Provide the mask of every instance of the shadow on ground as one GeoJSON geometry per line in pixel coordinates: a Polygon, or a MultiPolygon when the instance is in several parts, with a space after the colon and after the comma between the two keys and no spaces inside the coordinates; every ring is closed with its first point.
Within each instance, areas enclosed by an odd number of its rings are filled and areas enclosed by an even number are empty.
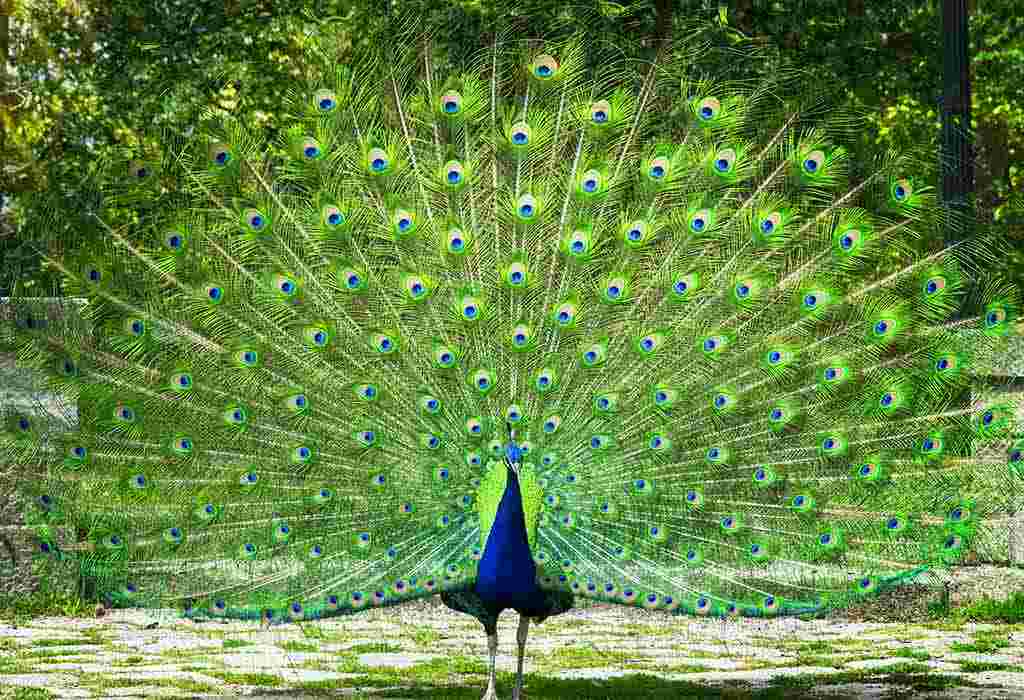
{"type": "MultiPolygon", "coordinates": [[[[852,683],[854,679],[843,679],[841,674],[821,676],[815,681],[809,678],[793,677],[783,679],[775,685],[756,689],[744,684],[712,686],[695,682],[665,679],[645,674],[634,674],[610,679],[564,679],[527,675],[524,691],[524,700],[552,700],[568,698],[575,700],[619,700],[637,698],[660,700],[804,700],[826,697],[830,700],[860,700],[865,697],[913,697],[918,693],[971,684],[959,678],[934,674],[889,674],[879,678],[878,682],[861,685],[865,679],[845,690],[835,684],[852,683]],[[815,691],[829,685],[827,696],[815,691]]],[[[479,700],[484,690],[483,684],[444,685],[422,682],[396,687],[359,687],[357,683],[348,686],[348,691],[356,690],[351,697],[462,700],[479,700]]],[[[298,694],[294,689],[269,689],[252,696],[252,700],[294,698],[339,697],[339,689],[322,688],[298,694]]],[[[513,678],[509,675],[499,680],[498,698],[511,698],[513,678]]]]}

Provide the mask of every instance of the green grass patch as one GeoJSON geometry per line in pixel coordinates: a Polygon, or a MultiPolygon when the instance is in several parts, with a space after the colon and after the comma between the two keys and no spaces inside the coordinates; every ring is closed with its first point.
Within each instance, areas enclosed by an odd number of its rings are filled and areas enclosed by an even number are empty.
{"type": "Polygon", "coordinates": [[[994,671],[1024,672],[1024,670],[1019,665],[990,662],[962,661],[958,661],[962,671],[970,673],[994,671]]]}
{"type": "Polygon", "coordinates": [[[95,618],[95,602],[85,602],[75,593],[64,591],[53,591],[41,590],[28,595],[12,595],[0,596],[0,620],[22,623],[36,618],[56,616],[79,618],[95,618]]]}
{"type": "Polygon", "coordinates": [[[6,694],[0,688],[0,698],[14,700],[50,700],[59,697],[48,690],[40,688],[15,687],[10,695],[6,694]]]}
{"type": "Polygon", "coordinates": [[[1013,624],[1024,623],[1024,592],[1017,592],[1005,601],[999,601],[989,598],[984,598],[969,605],[956,610],[955,614],[963,619],[975,622],[999,622],[1013,624]]]}
{"type": "Polygon", "coordinates": [[[545,666],[557,666],[570,669],[585,668],[600,668],[620,665],[630,661],[645,658],[641,655],[617,649],[600,649],[595,646],[572,645],[558,648],[544,658],[545,666]]]}
{"type": "Polygon", "coordinates": [[[806,655],[798,654],[795,660],[786,666],[799,666],[829,668],[842,668],[848,660],[856,660],[861,657],[841,657],[837,655],[806,655]]]}
{"type": "Polygon", "coordinates": [[[694,649],[684,644],[678,644],[669,648],[670,651],[675,652],[690,658],[719,658],[726,656],[737,658],[748,658],[742,655],[730,654],[727,648],[720,652],[714,652],[701,649],[694,649]]]}
{"type": "Polygon", "coordinates": [[[54,648],[48,648],[36,649],[30,648],[21,650],[17,653],[17,657],[21,659],[30,658],[48,658],[74,656],[78,656],[80,652],[65,650],[58,647],[54,648]]]}
{"type": "Polygon", "coordinates": [[[903,686],[918,692],[925,692],[963,686],[976,687],[973,683],[959,677],[946,674],[932,673],[927,665],[907,662],[873,669],[861,669],[830,674],[802,674],[790,676],[777,676],[770,681],[773,686],[783,688],[808,690],[816,686],[827,685],[872,682],[903,686]]]}
{"type": "Polygon", "coordinates": [[[315,644],[300,642],[291,640],[278,645],[282,650],[296,652],[317,652],[321,650],[319,644],[315,644]]]}
{"type": "Polygon", "coordinates": [[[416,627],[408,633],[413,642],[418,645],[425,646],[429,646],[442,639],[442,635],[437,631],[430,627],[416,627]]]}
{"type": "Polygon", "coordinates": [[[359,660],[358,655],[346,655],[340,658],[338,666],[334,669],[340,673],[366,673],[372,669],[362,664],[359,660]]]}
{"type": "Polygon", "coordinates": [[[208,669],[203,671],[204,674],[231,684],[267,687],[276,687],[284,685],[284,680],[279,676],[274,674],[258,673],[238,673],[220,670],[212,670],[208,669]]]}
{"type": "Polygon", "coordinates": [[[103,644],[103,640],[98,640],[93,637],[84,637],[79,639],[34,639],[31,643],[32,647],[55,647],[75,645],[98,645],[103,644]]]}
{"type": "Polygon", "coordinates": [[[674,673],[679,674],[709,672],[716,670],[706,666],[694,664],[662,664],[660,665],[654,665],[644,668],[645,671],[660,673],[674,673]]]}
{"type": "Polygon", "coordinates": [[[370,643],[357,644],[345,650],[345,654],[381,653],[397,653],[402,651],[401,646],[387,642],[374,642],[370,643]]]}
{"type": "Polygon", "coordinates": [[[663,626],[643,624],[627,624],[616,629],[614,633],[624,636],[632,636],[655,637],[671,636],[678,632],[669,626],[663,626]]]}
{"type": "Polygon", "coordinates": [[[783,649],[796,652],[798,654],[810,655],[833,654],[838,652],[830,641],[822,640],[814,640],[812,641],[799,641],[786,643],[778,646],[783,649]]]}
{"type": "Polygon", "coordinates": [[[950,647],[951,651],[962,652],[992,653],[1011,645],[1008,636],[996,633],[978,633],[972,643],[953,643],[950,647]]]}
{"type": "Polygon", "coordinates": [[[114,688],[129,688],[162,687],[173,688],[192,693],[218,693],[218,687],[210,684],[186,678],[141,678],[128,676],[113,677],[108,674],[97,673],[95,674],[82,674],[77,681],[79,685],[101,693],[114,688]]]}
{"type": "Polygon", "coordinates": [[[249,640],[241,639],[224,639],[222,647],[224,650],[240,648],[248,646],[253,646],[255,643],[249,640]]]}
{"type": "Polygon", "coordinates": [[[887,656],[895,657],[908,658],[920,661],[926,661],[932,658],[931,657],[930,653],[924,650],[907,647],[901,647],[887,652],[887,656]]]}

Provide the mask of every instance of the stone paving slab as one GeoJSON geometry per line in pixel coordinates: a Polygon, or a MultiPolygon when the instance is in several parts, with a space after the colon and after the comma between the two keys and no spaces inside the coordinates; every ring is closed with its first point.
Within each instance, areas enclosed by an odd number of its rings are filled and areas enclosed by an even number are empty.
{"type": "MultiPolygon", "coordinates": [[[[43,688],[59,698],[237,697],[298,700],[316,695],[303,690],[304,683],[327,685],[332,696],[374,698],[390,687],[388,698],[408,693],[408,698],[442,698],[444,688],[485,688],[486,640],[479,625],[431,600],[420,602],[322,622],[266,628],[252,623],[195,623],[164,613],[118,610],[100,619],[80,620],[45,618],[17,628],[0,623],[0,699],[16,686],[43,688]]],[[[916,625],[785,619],[726,621],[673,617],[656,612],[613,606],[594,606],[570,612],[531,628],[527,654],[528,697],[531,678],[543,678],[554,687],[581,688],[572,681],[591,681],[594,688],[637,674],[652,675],[671,688],[671,683],[753,689],[784,684],[795,676],[821,677],[821,683],[809,690],[797,685],[787,686],[784,697],[802,698],[907,697],[945,700],[980,698],[1024,699],[1024,626],[966,625],[950,632],[916,625]],[[925,692],[887,682],[891,668],[906,667],[992,688],[957,687],[925,692]],[[1009,641],[992,653],[953,651],[952,644],[971,644],[979,636],[1009,641]],[[961,662],[1000,664],[1023,670],[969,671],[961,662]],[[857,676],[850,682],[835,682],[838,673],[857,676]]],[[[510,696],[507,676],[515,667],[515,613],[507,613],[499,623],[499,698],[510,696]]]]}

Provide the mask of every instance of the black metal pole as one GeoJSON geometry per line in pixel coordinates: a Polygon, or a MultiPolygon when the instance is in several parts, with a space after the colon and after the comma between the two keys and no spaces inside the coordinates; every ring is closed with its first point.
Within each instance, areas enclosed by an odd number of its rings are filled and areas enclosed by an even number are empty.
{"type": "Polygon", "coordinates": [[[943,140],[940,160],[942,176],[942,200],[952,219],[945,231],[945,243],[950,245],[971,236],[974,217],[974,167],[972,146],[970,137],[971,121],[970,62],[969,51],[968,0],[943,0],[944,70],[944,89],[942,119],[943,140]]]}

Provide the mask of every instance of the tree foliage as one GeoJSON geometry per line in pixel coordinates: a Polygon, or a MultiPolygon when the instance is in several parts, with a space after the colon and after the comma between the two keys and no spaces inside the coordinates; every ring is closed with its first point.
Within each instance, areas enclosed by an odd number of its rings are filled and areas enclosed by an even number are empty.
{"type": "MultiPolygon", "coordinates": [[[[625,13],[626,0],[599,0],[596,21],[593,1],[574,5],[552,0],[521,0],[507,4],[481,0],[217,0],[0,0],[0,50],[8,61],[0,87],[0,292],[47,293],[58,292],[38,255],[32,220],[43,209],[86,246],[104,235],[89,214],[88,181],[101,163],[142,151],[154,127],[189,125],[209,110],[238,114],[271,142],[277,137],[282,91],[293,77],[311,70],[304,60],[309,43],[323,30],[343,33],[339,62],[350,48],[388,40],[393,17],[411,11],[433,32],[438,51],[461,60],[483,39],[513,25],[522,36],[584,29],[638,58],[652,55],[659,37],[698,15],[716,22],[719,41],[751,39],[763,45],[771,59],[757,66],[708,65],[709,71],[741,70],[751,77],[785,67],[800,67],[817,88],[826,87],[829,101],[868,110],[871,118],[854,155],[866,159],[874,152],[915,142],[930,143],[939,161],[943,37],[939,3],[923,0],[887,4],[857,0],[641,0],[639,9],[625,13]]],[[[1024,282],[1024,232],[1013,220],[1012,195],[1024,188],[1024,20],[1016,0],[978,0],[972,10],[973,122],[976,137],[978,214],[982,221],[1006,226],[1022,243],[1005,261],[1010,273],[1024,282]]]]}

